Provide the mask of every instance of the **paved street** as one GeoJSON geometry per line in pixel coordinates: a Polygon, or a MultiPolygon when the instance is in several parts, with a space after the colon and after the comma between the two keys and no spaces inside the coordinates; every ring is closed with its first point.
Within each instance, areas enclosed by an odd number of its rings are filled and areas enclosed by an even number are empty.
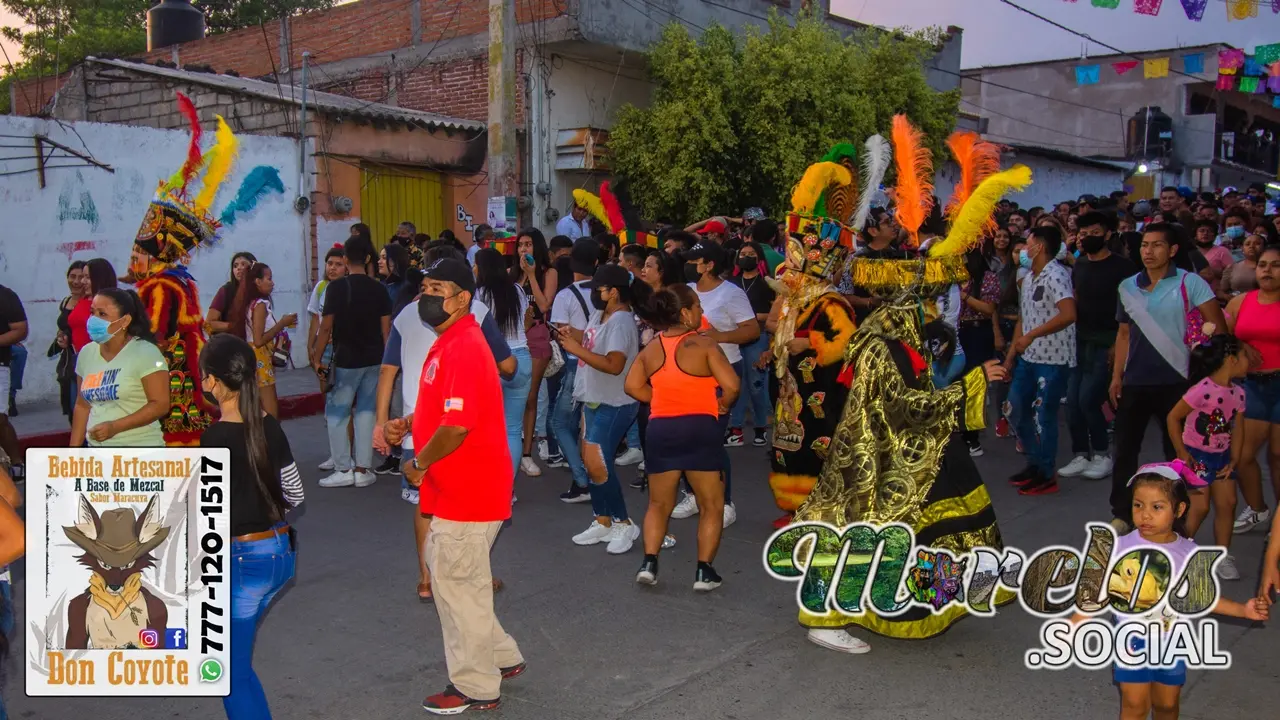
{"type": "MultiPolygon", "coordinates": [[[[692,592],[694,519],[672,521],[679,546],[664,553],[659,586],[643,589],[632,582],[641,557],[639,546],[623,557],[607,555],[602,546],[576,547],[568,539],[589,524],[589,505],[563,505],[556,497],[568,483],[564,470],[518,480],[514,524],[503,533],[493,553],[494,573],[507,583],[497,602],[499,616],[530,662],[528,673],[504,685],[501,718],[539,720],[718,718],[738,720],[827,717],[891,720],[924,718],[1109,719],[1119,714],[1110,672],[1030,671],[1023,668],[1023,652],[1035,642],[1039,622],[1013,606],[990,620],[969,618],[938,639],[915,643],[867,637],[874,647],[869,655],[846,656],[810,645],[795,620],[794,586],[769,579],[761,568],[762,545],[777,514],[766,483],[767,464],[759,448],[733,449],[738,522],[728,530],[716,565],[726,584],[706,596],[692,592]]],[[[384,477],[367,489],[319,489],[317,464],[328,454],[322,418],[312,417],[285,423],[307,486],[296,583],[279,599],[260,632],[255,663],[278,720],[393,720],[424,717],[421,699],[447,682],[436,610],[416,601],[410,508],[400,500],[399,481],[384,477]]],[[[1020,465],[1011,442],[988,437],[986,456],[978,460],[992,493],[1006,542],[1029,551],[1054,542],[1080,547],[1086,520],[1106,519],[1107,482],[1067,481],[1059,495],[1019,498],[1003,479],[1020,465]]],[[[1223,644],[1235,656],[1232,670],[1192,674],[1181,698],[1184,720],[1275,717],[1280,700],[1277,629],[1224,621],[1223,644]]],[[[26,699],[19,662],[11,661],[5,695],[12,718],[120,720],[222,718],[219,699],[26,699]]],[[[1226,585],[1226,594],[1243,600],[1256,590],[1264,534],[1237,535],[1235,553],[1244,579],[1226,585]]],[[[644,494],[626,488],[630,510],[639,517],[645,508],[644,494]]],[[[10,654],[20,659],[25,651],[20,633],[10,654]]],[[[16,596],[21,624],[23,583],[19,579],[16,596]]]]}

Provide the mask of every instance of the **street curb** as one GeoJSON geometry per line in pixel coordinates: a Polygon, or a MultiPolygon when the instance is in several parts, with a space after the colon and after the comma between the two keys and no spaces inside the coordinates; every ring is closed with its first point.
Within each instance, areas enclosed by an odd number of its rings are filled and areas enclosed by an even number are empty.
{"type": "MultiPolygon", "coordinates": [[[[288,396],[279,398],[279,421],[318,415],[324,412],[324,395],[317,392],[288,396]]],[[[54,447],[67,447],[69,443],[69,429],[22,436],[17,437],[20,450],[24,452],[31,448],[54,447]]]]}

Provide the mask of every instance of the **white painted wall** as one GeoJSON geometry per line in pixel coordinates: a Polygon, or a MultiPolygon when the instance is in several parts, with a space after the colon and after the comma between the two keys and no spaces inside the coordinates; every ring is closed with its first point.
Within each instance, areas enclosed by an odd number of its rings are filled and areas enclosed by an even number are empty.
{"type": "MultiPolygon", "coordinates": [[[[1108,170],[1022,154],[1007,153],[1001,165],[1008,167],[1015,163],[1027,165],[1032,171],[1033,182],[1031,186],[1021,193],[1012,193],[1006,196],[1024,210],[1037,206],[1049,207],[1061,201],[1074,201],[1082,195],[1089,194],[1101,197],[1123,188],[1124,173],[1120,169],[1108,170]]],[[[949,163],[935,175],[935,193],[944,205],[951,196],[958,178],[958,170],[953,163],[949,163]]]]}
{"type": "MultiPolygon", "coordinates": [[[[8,145],[32,144],[36,133],[91,156],[115,169],[115,174],[93,167],[59,168],[51,166],[83,163],[75,158],[49,160],[45,188],[40,189],[34,159],[0,159],[0,282],[16,292],[24,304],[29,323],[28,356],[21,402],[57,399],[53,362],[44,356],[55,335],[59,301],[67,295],[65,276],[69,261],[106,257],[121,275],[127,268],[133,240],[159,181],[177,171],[186,155],[190,135],[184,132],[97,123],[67,123],[0,115],[0,134],[8,145]],[[91,202],[94,213],[77,211],[91,202]],[[8,175],[25,169],[33,172],[8,175]]],[[[298,195],[297,145],[290,139],[240,134],[239,158],[212,207],[217,216],[234,199],[246,175],[257,165],[275,166],[286,191],[265,195],[254,210],[223,229],[218,244],[195,253],[188,268],[198,281],[203,308],[228,276],[231,255],[246,249],[271,266],[276,285],[273,300],[277,315],[293,312],[303,318],[309,275],[302,240],[309,231],[309,217],[293,210],[292,199],[298,195]]],[[[306,365],[305,342],[293,342],[295,363],[306,365]]],[[[0,152],[0,158],[16,158],[35,154],[19,147],[0,152]]],[[[212,143],[212,127],[206,129],[206,143],[212,143]]],[[[304,336],[294,330],[295,341],[304,336]]]]}

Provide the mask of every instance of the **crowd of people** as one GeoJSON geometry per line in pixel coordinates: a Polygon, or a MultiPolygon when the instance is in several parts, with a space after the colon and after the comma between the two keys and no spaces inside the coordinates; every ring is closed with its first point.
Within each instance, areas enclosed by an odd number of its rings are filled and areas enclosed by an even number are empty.
{"type": "MultiPolygon", "coordinates": [[[[497,251],[493,230],[483,226],[465,240],[446,230],[433,240],[406,223],[380,248],[360,223],[346,242],[327,251],[300,336],[324,397],[329,454],[319,488],[369,487],[382,475],[399,479],[402,499],[416,506],[417,596],[440,611],[450,684],[423,704],[437,714],[498,706],[501,682],[524,672],[525,658],[494,616],[489,551],[516,501],[515,480],[567,468],[563,503],[592,505],[585,529],[564,539],[621,556],[642,545],[636,583],[658,583],[660,550],[675,543],[667,521],[698,515],[693,590],[712,592],[723,582],[713,565],[723,529],[734,523],[732,447],[768,448],[780,528],[809,515],[850,386],[845,348],[894,301],[859,275],[858,263],[922,258],[949,234],[940,208],[912,228],[892,187],[854,230],[848,261],[809,273],[830,281],[806,295],[794,278],[821,256],[796,254],[797,230],[758,209],[657,232],[658,248],[624,243],[578,202],[549,239],[534,227],[516,232],[513,256],[497,251]],[[637,518],[629,488],[647,493],[637,518]]],[[[1275,496],[1280,497],[1280,220],[1261,186],[1205,194],[1167,186],[1156,199],[1133,202],[1123,191],[1028,209],[1000,200],[979,244],[963,254],[964,279],[942,287],[921,330],[926,354],[898,357],[901,369],[926,356],[936,391],[967,384],[975,371],[992,383],[976,420],[953,427],[961,453],[979,457],[992,442],[1015,442],[1027,465],[1008,479],[1022,495],[1052,495],[1067,480],[1111,481],[1110,511],[1116,531],[1160,543],[1176,524],[1178,538],[1192,538],[1212,511],[1214,544],[1229,548],[1234,535],[1276,523],[1264,493],[1262,449],[1275,496]],[[1151,423],[1162,431],[1162,454],[1178,471],[1137,465],[1151,423]],[[1059,411],[1068,431],[1072,460],[1059,467],[1059,411]]],[[[229,718],[266,716],[267,698],[252,668],[252,637],[269,604],[292,575],[294,533],[285,516],[303,500],[302,479],[280,424],[274,372],[288,363],[296,315],[274,313],[272,268],[239,251],[204,314],[181,428],[173,425],[173,327],[156,328],[144,297],[125,285],[172,270],[172,258],[135,259],[124,278],[103,258],[71,263],[52,345],[62,410],[71,423],[71,446],[161,446],[194,424],[200,444],[232,448],[237,574],[229,718]],[[201,423],[193,396],[212,409],[201,423]]],[[[16,349],[29,334],[22,304],[12,290],[0,286],[0,398],[9,395],[16,349]]],[[[809,638],[836,651],[867,652],[869,645],[841,629],[814,621],[809,638]]],[[[1280,542],[1271,541],[1258,598],[1280,589],[1280,542]]],[[[21,476],[16,434],[0,413],[0,445],[21,476]]],[[[19,497],[0,477],[0,540],[19,497]]],[[[1259,599],[1219,609],[1256,620],[1266,613],[1259,599]]],[[[1222,581],[1241,579],[1230,554],[1216,569],[1222,581]]]]}

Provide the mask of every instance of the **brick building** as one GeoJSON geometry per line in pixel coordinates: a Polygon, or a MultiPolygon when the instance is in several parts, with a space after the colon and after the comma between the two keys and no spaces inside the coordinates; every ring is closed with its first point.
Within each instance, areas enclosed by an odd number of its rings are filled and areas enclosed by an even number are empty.
{"type": "MultiPolygon", "coordinates": [[[[807,0],[531,0],[515,3],[518,83],[516,114],[520,151],[521,222],[551,230],[577,187],[596,187],[607,175],[607,137],[617,110],[625,104],[647,105],[653,88],[647,79],[643,52],[659,38],[663,25],[676,19],[697,32],[715,22],[730,29],[764,25],[771,9],[793,17],[807,0]]],[[[301,80],[302,52],[309,52],[308,86],[369,103],[430,113],[464,121],[485,122],[489,103],[487,0],[361,0],[320,11],[153,51],[135,60],[263,79],[274,90],[278,81],[286,97],[301,80]]],[[[930,82],[938,91],[958,88],[961,30],[952,27],[927,71],[930,82]]],[[[472,204],[440,201],[456,212],[452,219],[465,230],[479,214],[472,204]]],[[[15,83],[14,108],[23,108],[23,93],[47,111],[50,106],[34,88],[15,83]]],[[[341,221],[370,220],[372,208],[356,203],[341,221]]],[[[830,22],[845,31],[861,26],[831,15],[830,22]]],[[[322,222],[329,219],[325,197],[315,202],[322,222]]],[[[473,180],[472,193],[487,196],[483,177],[473,180]]],[[[418,173],[428,166],[410,164],[398,167],[406,174],[418,173]]],[[[319,139],[310,123],[306,135],[314,143],[319,139]]]]}

